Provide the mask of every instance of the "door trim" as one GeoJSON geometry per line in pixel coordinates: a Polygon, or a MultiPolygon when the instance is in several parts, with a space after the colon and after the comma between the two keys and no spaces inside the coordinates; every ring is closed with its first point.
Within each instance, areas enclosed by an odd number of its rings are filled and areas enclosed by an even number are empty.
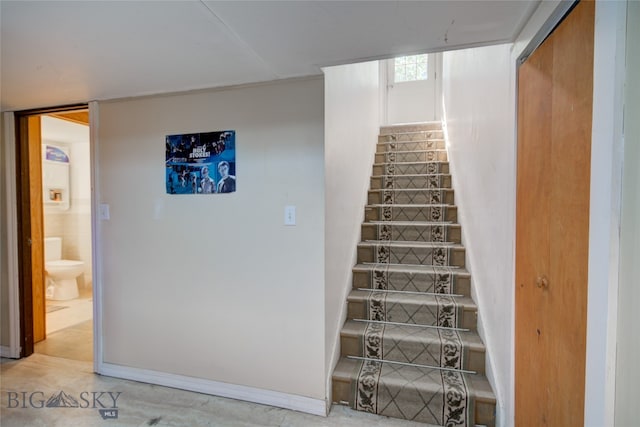
{"type": "Polygon", "coordinates": [[[7,254],[9,313],[9,347],[4,346],[0,348],[0,356],[10,358],[19,358],[22,348],[20,340],[20,312],[19,281],[18,238],[18,225],[16,171],[16,153],[15,149],[16,141],[15,116],[13,112],[5,112],[2,117],[4,132],[3,139],[4,143],[4,162],[6,199],[7,237],[7,254]]]}
{"type": "MultiPolygon", "coordinates": [[[[28,117],[66,111],[89,108],[87,103],[6,113],[2,116],[5,121],[5,139],[7,147],[5,163],[7,172],[8,236],[7,246],[9,270],[9,277],[10,343],[10,347],[0,349],[3,353],[8,353],[9,357],[15,358],[26,357],[34,352],[33,325],[33,307],[31,307],[31,286],[20,285],[25,276],[23,271],[26,267],[23,263],[24,242],[21,242],[24,233],[21,218],[21,213],[25,192],[24,184],[18,175],[17,164],[23,154],[23,137],[27,135],[16,126],[28,117]]],[[[95,243],[94,228],[92,224],[92,251],[95,250],[95,243]]],[[[92,171],[92,182],[94,165],[93,155],[90,160],[90,167],[92,171]]],[[[96,326],[94,323],[94,346],[99,337],[95,336],[96,326]]],[[[95,315],[97,300],[94,296],[93,301],[95,315]]],[[[96,210],[92,210],[92,223],[93,223],[96,210]]],[[[93,144],[90,139],[90,152],[93,151],[93,144]]],[[[96,273],[93,270],[93,280],[96,273]]]]}

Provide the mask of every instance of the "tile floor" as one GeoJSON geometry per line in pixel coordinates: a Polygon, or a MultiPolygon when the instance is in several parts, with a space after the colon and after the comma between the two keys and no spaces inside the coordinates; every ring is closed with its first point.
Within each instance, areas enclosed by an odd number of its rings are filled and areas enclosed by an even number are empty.
{"type": "Polygon", "coordinates": [[[93,366],[91,362],[77,361],[40,354],[34,354],[27,358],[19,360],[2,359],[0,366],[0,423],[2,427],[45,426],[115,426],[186,426],[190,427],[209,426],[269,426],[310,427],[314,426],[363,427],[416,427],[425,425],[407,421],[388,418],[355,411],[343,406],[333,406],[327,418],[283,409],[175,389],[97,375],[92,372],[93,366]],[[76,399],[81,407],[35,407],[61,391],[76,399]],[[93,392],[100,402],[110,409],[114,406],[108,392],[116,397],[117,419],[104,419],[97,408],[93,408],[93,392]],[[99,392],[106,392],[101,398],[99,392]]]}
{"type": "Polygon", "coordinates": [[[57,308],[64,307],[61,309],[46,314],[46,333],[50,334],[60,330],[86,321],[92,319],[93,315],[93,304],[91,288],[81,288],[79,298],[65,301],[60,301],[46,300],[47,307],[53,306],[57,308]]]}

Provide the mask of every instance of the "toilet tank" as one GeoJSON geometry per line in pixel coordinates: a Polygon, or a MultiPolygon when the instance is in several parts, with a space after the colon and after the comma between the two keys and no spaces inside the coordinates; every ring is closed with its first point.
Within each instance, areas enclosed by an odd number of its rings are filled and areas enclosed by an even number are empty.
{"type": "Polygon", "coordinates": [[[44,251],[45,261],[53,261],[62,259],[62,241],[61,237],[48,237],[44,239],[44,251]]]}

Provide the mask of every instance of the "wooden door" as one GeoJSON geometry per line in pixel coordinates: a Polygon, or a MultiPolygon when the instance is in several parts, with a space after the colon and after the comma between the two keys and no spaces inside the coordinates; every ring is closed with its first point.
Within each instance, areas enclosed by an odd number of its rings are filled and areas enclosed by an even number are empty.
{"type": "Polygon", "coordinates": [[[582,426],[584,419],[584,391],[585,377],[590,168],[593,74],[594,2],[581,1],[521,67],[518,73],[518,132],[516,246],[515,418],[517,426],[582,426]]]}
{"type": "Polygon", "coordinates": [[[19,241],[20,263],[21,321],[22,348],[22,355],[27,356],[33,352],[33,344],[46,339],[46,314],[44,258],[44,239],[42,188],[41,133],[40,119],[39,115],[18,116],[18,180],[20,184],[18,193],[19,201],[19,226],[20,232],[19,241]]]}

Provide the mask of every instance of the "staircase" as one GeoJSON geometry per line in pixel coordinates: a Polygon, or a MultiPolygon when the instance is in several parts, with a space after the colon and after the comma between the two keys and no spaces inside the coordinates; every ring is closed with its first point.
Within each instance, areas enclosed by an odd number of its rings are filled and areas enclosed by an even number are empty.
{"type": "Polygon", "coordinates": [[[379,137],[360,242],[357,248],[357,264],[353,269],[353,288],[348,298],[348,315],[341,333],[341,356],[333,375],[333,399],[335,403],[347,404],[357,410],[441,426],[495,426],[495,397],[485,376],[485,347],[476,330],[477,307],[470,296],[470,274],[465,268],[465,249],[461,242],[461,227],[458,223],[446,150],[439,122],[422,124],[383,127],[379,137]]]}

